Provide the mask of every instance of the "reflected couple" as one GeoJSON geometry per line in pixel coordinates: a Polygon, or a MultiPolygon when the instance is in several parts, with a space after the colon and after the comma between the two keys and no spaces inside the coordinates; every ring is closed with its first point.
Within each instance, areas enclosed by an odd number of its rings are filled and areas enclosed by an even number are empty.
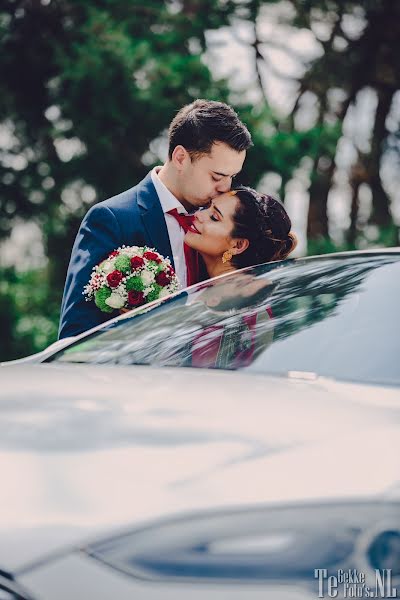
{"type": "Polygon", "coordinates": [[[187,300],[185,313],[192,327],[188,340],[181,345],[177,344],[175,335],[173,349],[166,346],[164,352],[160,352],[157,360],[158,364],[165,366],[181,366],[201,368],[240,369],[250,365],[273,341],[273,313],[268,301],[277,285],[266,278],[260,279],[248,273],[240,273],[232,277],[224,278],[214,284],[191,294],[187,300]]]}

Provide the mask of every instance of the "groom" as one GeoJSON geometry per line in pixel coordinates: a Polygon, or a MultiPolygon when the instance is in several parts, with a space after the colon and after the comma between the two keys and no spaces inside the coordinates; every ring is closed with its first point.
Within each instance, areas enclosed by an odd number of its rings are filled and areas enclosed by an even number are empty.
{"type": "Polygon", "coordinates": [[[86,302],[82,294],[84,286],[88,283],[93,268],[119,246],[125,245],[148,246],[153,247],[165,257],[170,258],[183,288],[188,284],[183,242],[184,232],[178,214],[185,214],[208,204],[211,199],[229,190],[233,178],[241,171],[247,150],[252,144],[250,134],[231,107],[223,103],[205,100],[197,100],[180,110],[170,124],[168,160],[162,167],[156,167],[136,186],[114,197],[94,205],[84,217],[73,247],[62,300],[59,338],[77,335],[111,318],[109,314],[103,313],[91,302],[86,302]]]}

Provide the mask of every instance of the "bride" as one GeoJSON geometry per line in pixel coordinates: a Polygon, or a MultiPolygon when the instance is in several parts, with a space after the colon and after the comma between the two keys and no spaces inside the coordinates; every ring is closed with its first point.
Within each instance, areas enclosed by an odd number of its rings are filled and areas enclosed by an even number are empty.
{"type": "MultiPolygon", "coordinates": [[[[201,255],[209,278],[245,267],[267,262],[285,259],[293,251],[297,244],[297,238],[291,231],[291,221],[282,204],[269,195],[261,194],[250,188],[241,186],[217,197],[211,202],[208,208],[197,211],[193,216],[192,223],[185,235],[185,244],[201,255]]],[[[192,270],[190,280],[194,282],[199,279],[197,270],[196,261],[192,260],[187,270],[192,270]]]]}

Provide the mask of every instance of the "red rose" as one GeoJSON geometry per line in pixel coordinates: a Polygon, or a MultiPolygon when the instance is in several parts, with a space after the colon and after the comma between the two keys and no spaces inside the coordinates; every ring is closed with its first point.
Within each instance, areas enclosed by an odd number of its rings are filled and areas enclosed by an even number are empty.
{"type": "Polygon", "coordinates": [[[114,251],[110,253],[108,258],[112,258],[117,256],[119,255],[119,251],[114,251]]]}
{"type": "Polygon", "coordinates": [[[165,286],[169,285],[170,281],[170,277],[166,272],[162,271],[158,273],[155,278],[157,284],[164,287],[165,286]]]}
{"type": "Polygon", "coordinates": [[[143,255],[143,257],[147,259],[153,261],[157,263],[161,263],[161,259],[162,260],[158,255],[157,253],[149,251],[146,251],[143,255]]]}
{"type": "Polygon", "coordinates": [[[135,256],[131,258],[130,265],[131,263],[131,268],[134,270],[143,266],[144,265],[144,261],[142,257],[139,256],[135,256]]]}
{"type": "Polygon", "coordinates": [[[132,306],[139,306],[144,303],[144,296],[143,292],[134,290],[132,290],[128,292],[128,303],[132,306]]]}
{"type": "Polygon", "coordinates": [[[114,270],[114,271],[108,274],[107,277],[107,281],[110,287],[113,288],[117,287],[120,283],[122,281],[123,275],[120,271],[116,270],[114,270]]]}

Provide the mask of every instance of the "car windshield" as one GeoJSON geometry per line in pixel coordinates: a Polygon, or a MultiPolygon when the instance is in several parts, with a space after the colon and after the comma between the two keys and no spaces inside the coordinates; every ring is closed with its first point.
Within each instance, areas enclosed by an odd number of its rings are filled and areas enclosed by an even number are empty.
{"type": "Polygon", "coordinates": [[[142,365],[215,369],[245,370],[249,372],[278,375],[321,376],[367,383],[400,384],[400,338],[397,323],[400,292],[400,254],[372,254],[323,257],[267,264],[201,284],[168,299],[161,304],[111,322],[53,355],[46,362],[142,365]]]}

